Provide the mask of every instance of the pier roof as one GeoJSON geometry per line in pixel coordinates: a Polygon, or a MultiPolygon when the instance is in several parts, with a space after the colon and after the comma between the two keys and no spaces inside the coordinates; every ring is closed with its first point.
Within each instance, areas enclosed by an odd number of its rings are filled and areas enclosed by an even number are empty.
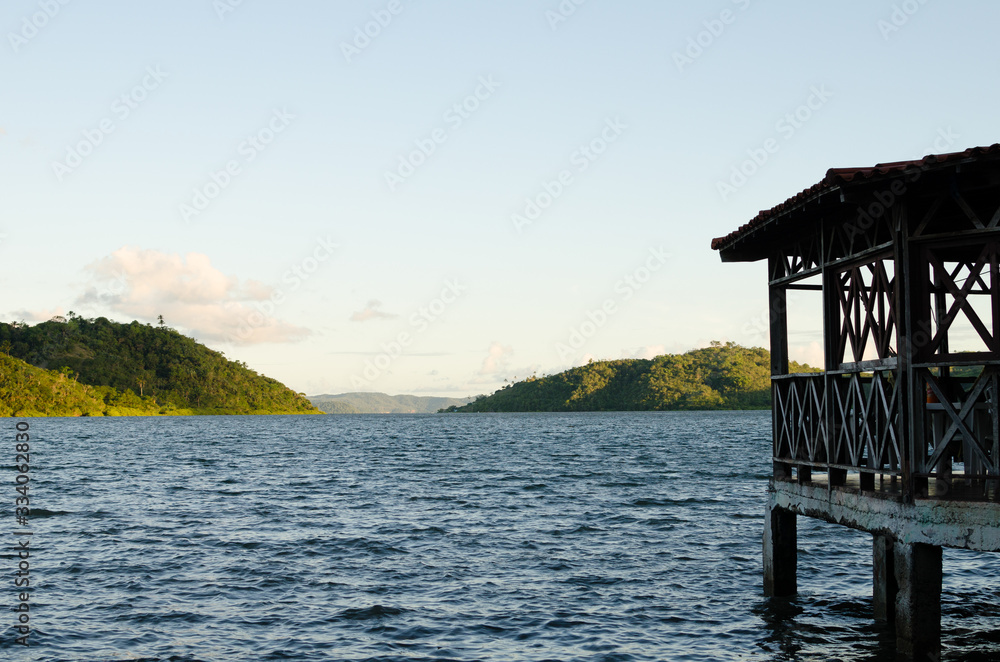
{"type": "Polygon", "coordinates": [[[916,160],[881,163],[870,167],[830,168],[822,180],[768,210],[764,210],[732,233],[712,240],[712,249],[719,250],[724,261],[753,261],[764,257],[768,248],[775,243],[775,231],[787,220],[804,212],[811,215],[849,205],[845,195],[848,189],[886,182],[938,170],[956,169],[964,165],[988,161],[1000,161],[1000,143],[987,146],[970,148],[960,152],[929,155],[916,160]]]}

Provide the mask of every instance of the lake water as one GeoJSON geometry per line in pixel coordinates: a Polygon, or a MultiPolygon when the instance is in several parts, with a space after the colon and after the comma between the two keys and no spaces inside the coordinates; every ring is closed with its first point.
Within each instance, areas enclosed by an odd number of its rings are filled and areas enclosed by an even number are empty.
{"type": "MultiPolygon", "coordinates": [[[[676,413],[297,417],[218,417],[111,419],[31,419],[30,647],[16,646],[14,500],[14,420],[2,419],[0,435],[6,436],[3,489],[0,604],[10,605],[0,626],[0,659],[89,661],[122,660],[511,660],[522,661],[891,660],[892,636],[871,620],[871,542],[867,535],[800,517],[799,597],[769,601],[762,596],[760,543],[769,464],[770,426],[768,412],[676,413]]],[[[949,660],[993,660],[1000,656],[1000,556],[945,550],[944,625],[949,660]]]]}

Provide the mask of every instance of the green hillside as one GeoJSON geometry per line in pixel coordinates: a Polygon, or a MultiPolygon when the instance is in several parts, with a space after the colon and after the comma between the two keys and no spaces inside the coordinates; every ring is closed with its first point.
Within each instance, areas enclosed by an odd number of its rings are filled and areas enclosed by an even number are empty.
{"type": "Polygon", "coordinates": [[[310,396],[309,400],[319,409],[329,414],[351,414],[434,413],[447,407],[464,405],[467,400],[453,398],[404,395],[391,396],[383,393],[360,393],[310,396]]]}
{"type": "Polygon", "coordinates": [[[0,417],[25,416],[99,416],[152,415],[159,414],[161,409],[151,397],[141,398],[130,392],[121,393],[110,387],[93,387],[78,382],[66,374],[37,368],[15,358],[0,354],[0,417]]]}
{"type": "MultiPolygon", "coordinates": [[[[666,355],[651,359],[633,359],[593,362],[555,375],[529,379],[509,385],[489,396],[480,396],[470,404],[443,410],[450,412],[620,411],[735,409],[765,409],[770,407],[770,356],[768,350],[714,342],[711,347],[692,351],[679,355],[666,355]]],[[[809,366],[792,364],[791,372],[813,372],[809,366]]]]}
{"type": "MultiPolygon", "coordinates": [[[[71,314],[68,320],[58,318],[35,325],[0,323],[0,354],[19,359],[37,368],[55,371],[74,384],[92,387],[90,394],[98,398],[112,415],[122,409],[151,414],[287,414],[320,413],[308,400],[275,380],[258,374],[243,363],[227,360],[224,356],[165,326],[155,327],[134,322],[122,325],[103,318],[85,319],[71,314]]],[[[48,378],[38,373],[19,371],[12,364],[4,363],[12,372],[5,376],[9,388],[0,399],[9,408],[26,395],[17,389],[25,387],[18,374],[47,382],[48,378]]],[[[54,402],[36,401],[34,411],[55,411],[67,405],[60,398],[73,398],[70,392],[57,388],[51,391],[54,402]]],[[[34,397],[43,397],[46,391],[37,391],[34,397]]],[[[81,409],[81,413],[100,413],[81,409]]]]}

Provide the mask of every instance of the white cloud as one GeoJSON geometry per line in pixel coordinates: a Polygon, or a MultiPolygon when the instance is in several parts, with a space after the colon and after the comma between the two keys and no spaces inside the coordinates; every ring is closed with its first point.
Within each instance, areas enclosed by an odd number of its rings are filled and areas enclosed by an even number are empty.
{"type": "Polygon", "coordinates": [[[356,312],[351,315],[350,320],[356,322],[363,322],[375,319],[390,319],[398,317],[398,315],[384,312],[380,310],[382,303],[377,300],[370,300],[364,309],[356,312]]]}
{"type": "Polygon", "coordinates": [[[649,345],[630,350],[622,350],[622,358],[643,359],[651,359],[668,353],[667,349],[665,345],[649,345]]]}
{"type": "Polygon", "coordinates": [[[35,322],[41,322],[48,321],[54,317],[59,316],[65,316],[66,312],[61,308],[57,308],[52,310],[28,310],[24,309],[16,311],[10,316],[16,321],[35,322]]]}
{"type": "Polygon", "coordinates": [[[227,276],[211,265],[210,257],[192,252],[184,256],[130,247],[124,247],[87,267],[92,282],[77,303],[82,306],[95,305],[151,323],[161,314],[168,325],[181,328],[196,338],[240,344],[281,343],[298,341],[309,335],[309,330],[277,320],[270,315],[275,305],[270,301],[274,288],[252,280],[241,282],[235,277],[227,276]]]}
{"type": "Polygon", "coordinates": [[[819,341],[813,341],[812,342],[800,344],[790,344],[788,349],[789,353],[789,358],[800,363],[804,363],[817,368],[823,368],[825,364],[825,356],[823,347],[819,341]]]}
{"type": "Polygon", "coordinates": [[[479,375],[494,375],[501,376],[508,369],[513,351],[512,346],[505,346],[498,342],[494,341],[489,348],[487,357],[484,360],[482,366],[478,372],[479,375]]]}

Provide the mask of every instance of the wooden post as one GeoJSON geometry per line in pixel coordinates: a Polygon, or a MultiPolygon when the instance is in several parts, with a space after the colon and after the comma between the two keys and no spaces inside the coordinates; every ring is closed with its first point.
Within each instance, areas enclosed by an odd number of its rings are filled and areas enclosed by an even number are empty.
{"type": "Polygon", "coordinates": [[[763,545],[764,575],[764,594],[770,597],[787,597],[797,593],[797,525],[795,513],[769,504],[766,518],[763,545]]]}
{"type": "Polygon", "coordinates": [[[923,401],[925,397],[922,383],[914,366],[922,357],[924,347],[930,339],[930,311],[926,288],[924,270],[927,266],[922,263],[919,246],[912,243],[910,236],[908,203],[902,202],[894,208],[894,221],[896,232],[894,249],[895,261],[895,295],[898,353],[897,376],[900,412],[901,465],[904,499],[912,501],[914,497],[925,490],[925,479],[917,479],[913,474],[923,472],[924,440],[923,401]]]}
{"type": "Polygon", "coordinates": [[[898,591],[895,574],[894,549],[894,540],[889,536],[874,533],[873,538],[873,609],[875,619],[891,623],[895,622],[895,603],[898,591]]]}
{"type": "MultiPolygon", "coordinates": [[[[787,299],[785,287],[778,285],[769,285],[769,321],[771,372],[772,376],[788,374],[787,313],[787,299]]],[[[791,465],[775,461],[773,465],[773,477],[782,479],[790,477],[792,472],[791,465]]],[[[776,407],[772,407],[772,427],[774,438],[772,445],[772,457],[776,456],[776,448],[778,424],[776,407]]],[[[769,274],[775,274],[777,270],[777,258],[773,257],[769,261],[769,274]]]]}
{"type": "Polygon", "coordinates": [[[924,544],[911,544],[894,542],[895,576],[898,587],[895,618],[897,642],[897,653],[902,659],[937,662],[940,658],[941,611],[940,606],[942,579],[942,547],[924,544]]]}
{"type": "MultiPolygon", "coordinates": [[[[828,463],[844,465],[848,464],[843,452],[835,452],[835,443],[839,430],[837,420],[837,402],[833,382],[839,376],[829,374],[831,370],[835,370],[840,367],[839,344],[841,335],[840,320],[840,281],[838,272],[827,264],[827,221],[821,222],[823,242],[823,259],[821,267],[822,293],[822,316],[824,343],[824,373],[823,382],[824,393],[825,433],[824,445],[828,463]]],[[[846,484],[847,474],[846,469],[829,468],[829,486],[841,486],[846,484]]],[[[842,219],[836,219],[835,223],[841,223],[842,219]]]]}

